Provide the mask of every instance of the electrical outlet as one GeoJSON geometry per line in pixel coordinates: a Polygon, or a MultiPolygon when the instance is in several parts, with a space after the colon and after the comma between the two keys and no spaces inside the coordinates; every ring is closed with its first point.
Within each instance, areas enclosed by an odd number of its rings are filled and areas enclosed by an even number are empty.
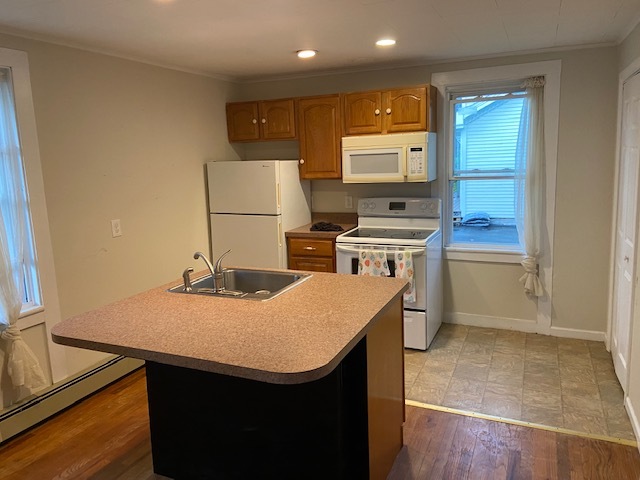
{"type": "Polygon", "coordinates": [[[113,238],[117,237],[122,236],[122,232],[121,223],[120,219],[115,219],[111,220],[111,226],[112,236],[113,238]]]}
{"type": "Polygon", "coordinates": [[[345,200],[345,208],[351,209],[352,207],[353,209],[353,197],[350,195],[345,195],[344,202],[345,200]]]}

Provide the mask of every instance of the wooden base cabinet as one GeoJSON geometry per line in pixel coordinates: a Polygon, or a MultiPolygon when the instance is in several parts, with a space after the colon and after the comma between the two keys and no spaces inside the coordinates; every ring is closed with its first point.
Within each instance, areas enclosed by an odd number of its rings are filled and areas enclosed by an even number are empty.
{"type": "MultiPolygon", "coordinates": [[[[403,444],[402,430],[404,421],[403,335],[402,304],[401,299],[389,305],[367,335],[361,339],[331,373],[317,380],[299,384],[274,384],[147,361],[147,384],[154,473],[177,479],[255,479],[381,480],[386,478],[403,444]]],[[[274,349],[287,347],[274,344],[274,349]]]]}
{"type": "Polygon", "coordinates": [[[379,134],[396,133],[416,131],[436,131],[436,105],[436,89],[428,85],[416,87],[378,91],[361,92],[342,94],[342,105],[345,135],[379,134]]]}
{"type": "Polygon", "coordinates": [[[288,264],[290,269],[335,273],[335,241],[331,239],[314,239],[306,237],[288,237],[288,264]]]}

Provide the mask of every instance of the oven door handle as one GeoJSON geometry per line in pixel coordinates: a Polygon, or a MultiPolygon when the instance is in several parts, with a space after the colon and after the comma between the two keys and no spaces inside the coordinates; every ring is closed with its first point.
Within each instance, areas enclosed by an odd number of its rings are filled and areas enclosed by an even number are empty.
{"type": "MultiPolygon", "coordinates": [[[[351,247],[340,245],[336,245],[336,249],[337,251],[357,253],[368,250],[381,250],[387,253],[394,253],[400,249],[393,250],[392,247],[387,247],[383,249],[379,248],[371,248],[371,249],[360,247],[351,247]]],[[[419,254],[425,254],[425,248],[420,248],[418,249],[402,249],[401,251],[409,252],[409,253],[418,255],[419,254]]]]}

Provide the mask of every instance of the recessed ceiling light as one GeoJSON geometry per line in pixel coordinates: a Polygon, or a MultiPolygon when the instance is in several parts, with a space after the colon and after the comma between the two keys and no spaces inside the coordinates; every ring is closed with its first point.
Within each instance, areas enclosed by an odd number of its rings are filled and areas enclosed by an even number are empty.
{"type": "Polygon", "coordinates": [[[309,58],[314,57],[317,53],[317,51],[315,50],[300,50],[298,51],[297,52],[297,56],[300,58],[309,58]]]}
{"type": "Polygon", "coordinates": [[[392,46],[396,44],[396,41],[392,39],[380,39],[382,40],[378,40],[376,43],[377,46],[392,46]]]}

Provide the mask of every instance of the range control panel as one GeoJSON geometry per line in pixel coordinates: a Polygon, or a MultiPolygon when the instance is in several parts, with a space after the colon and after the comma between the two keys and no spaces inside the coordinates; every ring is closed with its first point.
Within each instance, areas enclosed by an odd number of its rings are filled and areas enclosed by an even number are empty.
{"type": "Polygon", "coordinates": [[[381,197],[379,198],[367,198],[359,199],[357,212],[359,216],[392,217],[427,218],[440,218],[440,213],[441,203],[439,198],[422,198],[410,197],[406,198],[400,197],[381,197]]]}

